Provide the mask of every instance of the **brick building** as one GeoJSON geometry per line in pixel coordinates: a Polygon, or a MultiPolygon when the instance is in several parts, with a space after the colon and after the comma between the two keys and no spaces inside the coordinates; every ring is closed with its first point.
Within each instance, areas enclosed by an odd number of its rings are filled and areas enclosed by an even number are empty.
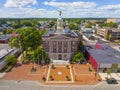
{"type": "Polygon", "coordinates": [[[68,63],[71,58],[73,54],[77,49],[79,38],[79,37],[76,33],[69,30],[70,29],[65,29],[63,26],[63,20],[61,16],[61,13],[59,17],[57,20],[57,29],[55,30],[50,30],[43,35],[42,37],[43,43],[43,47],[46,52],[53,63],[55,62],[57,63],[61,62],[65,62],[68,63]]]}

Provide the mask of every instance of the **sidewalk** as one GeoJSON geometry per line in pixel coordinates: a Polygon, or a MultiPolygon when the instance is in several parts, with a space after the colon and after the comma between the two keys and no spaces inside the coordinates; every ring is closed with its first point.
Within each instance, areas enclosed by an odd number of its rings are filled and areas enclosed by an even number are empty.
{"type": "Polygon", "coordinates": [[[7,74],[4,72],[2,73],[0,73],[0,79],[1,79],[7,74]]]}
{"type": "Polygon", "coordinates": [[[114,78],[119,81],[120,81],[120,73],[112,73],[109,75],[106,74],[108,73],[99,73],[99,74],[103,81],[105,81],[107,77],[110,78],[114,78]]]}

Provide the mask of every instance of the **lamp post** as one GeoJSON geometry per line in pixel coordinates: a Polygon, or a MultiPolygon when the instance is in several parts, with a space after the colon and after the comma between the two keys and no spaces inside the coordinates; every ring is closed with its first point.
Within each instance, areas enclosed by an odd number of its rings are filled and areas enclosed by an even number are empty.
{"type": "Polygon", "coordinates": [[[39,65],[39,51],[37,56],[38,58],[38,67],[39,65]]]}
{"type": "Polygon", "coordinates": [[[45,60],[43,58],[43,49],[42,51],[42,58],[41,62],[44,68],[45,60]]]}

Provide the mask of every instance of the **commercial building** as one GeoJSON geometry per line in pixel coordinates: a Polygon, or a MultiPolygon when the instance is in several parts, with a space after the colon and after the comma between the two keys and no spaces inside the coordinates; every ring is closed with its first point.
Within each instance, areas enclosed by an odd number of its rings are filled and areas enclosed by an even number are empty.
{"type": "Polygon", "coordinates": [[[10,42],[8,41],[12,38],[12,34],[7,34],[5,35],[1,35],[0,38],[0,43],[4,44],[10,42]]]}
{"type": "Polygon", "coordinates": [[[42,36],[43,43],[43,47],[46,52],[51,60],[51,62],[56,63],[64,62],[68,63],[71,58],[73,54],[77,49],[79,38],[79,36],[74,32],[70,31],[70,30],[63,27],[63,20],[61,16],[61,13],[59,17],[57,20],[57,30],[50,30],[42,36]]]}
{"type": "Polygon", "coordinates": [[[105,27],[106,28],[101,28],[97,29],[97,35],[101,36],[105,38],[107,37],[105,36],[111,36],[109,37],[113,39],[112,40],[120,39],[120,29],[115,28],[105,27]]]}
{"type": "Polygon", "coordinates": [[[119,24],[120,22],[120,18],[108,18],[106,22],[109,23],[110,23],[110,22],[119,24]]]}
{"type": "Polygon", "coordinates": [[[102,72],[106,72],[107,68],[109,68],[113,71],[110,72],[120,72],[120,52],[105,44],[97,44],[94,46],[88,46],[86,47],[86,51],[88,58],[88,59],[95,69],[97,71],[102,72]]]}

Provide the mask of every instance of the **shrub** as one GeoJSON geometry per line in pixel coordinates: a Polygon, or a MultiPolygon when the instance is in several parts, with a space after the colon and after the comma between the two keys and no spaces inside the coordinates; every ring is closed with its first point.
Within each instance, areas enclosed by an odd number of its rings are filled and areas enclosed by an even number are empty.
{"type": "Polygon", "coordinates": [[[9,72],[13,67],[11,64],[10,66],[8,66],[6,70],[5,71],[5,72],[9,72]]]}

